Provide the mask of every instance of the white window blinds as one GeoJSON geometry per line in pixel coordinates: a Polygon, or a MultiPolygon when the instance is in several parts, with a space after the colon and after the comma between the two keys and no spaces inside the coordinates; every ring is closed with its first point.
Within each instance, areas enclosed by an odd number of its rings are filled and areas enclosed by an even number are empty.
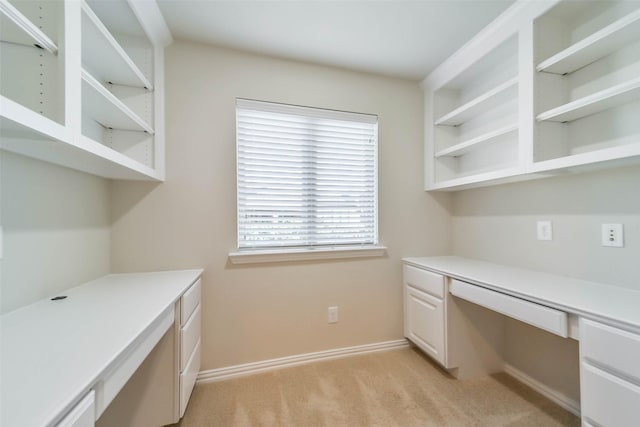
{"type": "Polygon", "coordinates": [[[238,249],[262,249],[366,245],[377,245],[377,116],[237,99],[236,108],[238,249]]]}

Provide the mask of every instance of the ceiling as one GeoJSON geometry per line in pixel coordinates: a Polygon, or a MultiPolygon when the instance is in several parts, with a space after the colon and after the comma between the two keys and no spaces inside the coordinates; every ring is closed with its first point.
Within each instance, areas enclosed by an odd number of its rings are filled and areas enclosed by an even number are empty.
{"type": "Polygon", "coordinates": [[[157,0],[174,38],[191,40],[284,58],[417,80],[421,80],[439,64],[513,3],[513,0],[313,0],[239,0],[233,1],[211,0],[157,0]]]}

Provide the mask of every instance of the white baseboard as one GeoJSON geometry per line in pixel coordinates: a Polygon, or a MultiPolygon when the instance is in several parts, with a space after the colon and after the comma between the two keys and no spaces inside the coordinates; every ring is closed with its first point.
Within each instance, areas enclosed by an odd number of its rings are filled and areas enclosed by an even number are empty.
{"type": "Polygon", "coordinates": [[[505,363],[504,368],[504,372],[538,392],[568,411],[579,417],[580,417],[580,405],[578,402],[562,393],[552,389],[539,381],[533,378],[511,365],[505,363]]]}
{"type": "Polygon", "coordinates": [[[272,359],[263,361],[237,365],[199,372],[197,379],[197,383],[202,383],[215,382],[243,376],[275,370],[319,361],[323,361],[351,356],[364,354],[386,350],[403,348],[410,346],[406,339],[396,340],[357,346],[336,349],[272,359]]]}

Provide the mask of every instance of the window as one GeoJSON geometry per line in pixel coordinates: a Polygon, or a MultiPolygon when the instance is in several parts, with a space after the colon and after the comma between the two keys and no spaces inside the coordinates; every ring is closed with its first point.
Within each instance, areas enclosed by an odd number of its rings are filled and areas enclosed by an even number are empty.
{"type": "Polygon", "coordinates": [[[331,250],[356,246],[374,246],[378,244],[377,221],[377,116],[239,99],[236,105],[238,252],[273,250],[310,249],[331,250]]]}

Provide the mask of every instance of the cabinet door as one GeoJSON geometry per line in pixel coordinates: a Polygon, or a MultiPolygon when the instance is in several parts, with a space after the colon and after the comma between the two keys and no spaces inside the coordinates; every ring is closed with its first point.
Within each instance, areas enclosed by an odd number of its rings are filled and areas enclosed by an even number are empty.
{"type": "Polygon", "coordinates": [[[95,413],[95,395],[94,391],[90,391],[88,395],[83,398],[55,427],[94,427],[95,423],[94,421],[95,413]]]}
{"type": "Polygon", "coordinates": [[[411,341],[441,364],[444,364],[445,357],[444,356],[444,301],[406,285],[405,286],[405,334],[411,341]]]}

